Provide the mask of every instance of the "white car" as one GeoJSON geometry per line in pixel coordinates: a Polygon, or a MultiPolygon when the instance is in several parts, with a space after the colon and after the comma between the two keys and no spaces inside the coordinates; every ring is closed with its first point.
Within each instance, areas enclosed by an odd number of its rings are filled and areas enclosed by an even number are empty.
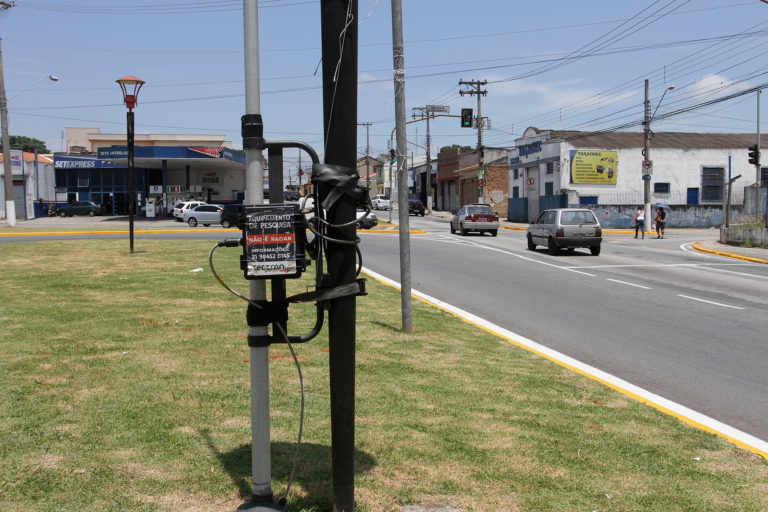
{"type": "Polygon", "coordinates": [[[184,220],[184,215],[186,211],[208,203],[200,201],[182,201],[175,204],[171,214],[180,222],[184,220]]]}
{"type": "Polygon", "coordinates": [[[187,222],[191,228],[201,224],[206,227],[212,224],[221,224],[221,213],[223,209],[223,205],[203,204],[186,210],[183,215],[183,221],[187,222]]]}
{"type": "Polygon", "coordinates": [[[372,209],[387,210],[391,209],[391,201],[389,196],[383,195],[375,195],[371,200],[371,205],[372,209]]]}

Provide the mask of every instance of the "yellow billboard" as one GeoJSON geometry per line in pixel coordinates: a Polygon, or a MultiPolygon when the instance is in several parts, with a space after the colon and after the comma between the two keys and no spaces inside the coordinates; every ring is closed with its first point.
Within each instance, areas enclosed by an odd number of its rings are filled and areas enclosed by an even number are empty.
{"type": "Polygon", "coordinates": [[[584,184],[615,185],[617,181],[618,161],[617,156],[617,151],[589,150],[572,150],[571,153],[570,165],[571,183],[576,184],[584,184]]]}

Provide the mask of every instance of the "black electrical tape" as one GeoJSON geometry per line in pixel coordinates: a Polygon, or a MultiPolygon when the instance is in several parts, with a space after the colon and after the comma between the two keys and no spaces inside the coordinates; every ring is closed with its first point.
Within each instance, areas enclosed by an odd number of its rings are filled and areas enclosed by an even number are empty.
{"type": "Polygon", "coordinates": [[[247,319],[247,324],[251,327],[265,327],[272,323],[285,323],[288,319],[288,302],[250,301],[248,306],[246,315],[247,319]]]}

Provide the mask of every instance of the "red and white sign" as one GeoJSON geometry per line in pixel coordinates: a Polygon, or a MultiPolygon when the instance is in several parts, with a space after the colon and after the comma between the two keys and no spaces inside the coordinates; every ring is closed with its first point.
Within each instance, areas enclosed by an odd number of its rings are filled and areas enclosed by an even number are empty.
{"type": "Polygon", "coordinates": [[[221,158],[222,150],[223,152],[223,147],[189,147],[190,150],[193,151],[204,154],[211,157],[217,158],[221,158]]]}
{"type": "Polygon", "coordinates": [[[534,187],[535,185],[535,178],[533,177],[528,177],[525,182],[527,187],[529,188],[529,189],[534,187]]]}

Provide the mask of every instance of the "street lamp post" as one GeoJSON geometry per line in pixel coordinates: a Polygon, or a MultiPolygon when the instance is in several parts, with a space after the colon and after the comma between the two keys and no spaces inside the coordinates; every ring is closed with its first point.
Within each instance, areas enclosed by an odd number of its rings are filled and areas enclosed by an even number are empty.
{"type": "Polygon", "coordinates": [[[652,137],[652,133],[650,126],[667,92],[674,90],[675,86],[669,86],[662,95],[652,115],[651,116],[649,93],[649,81],[647,78],[644,83],[645,92],[644,111],[644,136],[643,163],[642,167],[643,171],[644,191],[644,198],[645,220],[644,231],[649,231],[651,221],[650,200],[650,186],[652,167],[652,161],[650,157],[650,141],[652,137]]]}
{"type": "Polygon", "coordinates": [[[130,253],[134,254],[134,229],[135,195],[134,158],[134,117],[133,108],[135,108],[139,91],[145,82],[134,76],[125,76],[115,81],[119,84],[122,91],[124,102],[128,110],[127,115],[127,158],[128,202],[130,253]]]}

